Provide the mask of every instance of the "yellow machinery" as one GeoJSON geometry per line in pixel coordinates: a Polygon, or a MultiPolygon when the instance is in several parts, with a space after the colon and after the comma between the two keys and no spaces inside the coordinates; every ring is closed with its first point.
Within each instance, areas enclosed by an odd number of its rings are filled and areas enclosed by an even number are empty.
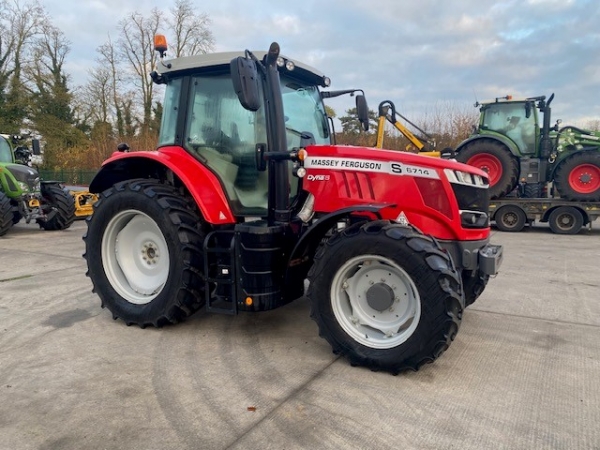
{"type": "Polygon", "coordinates": [[[93,213],[93,205],[98,199],[97,195],[88,191],[81,190],[71,190],[70,192],[74,199],[75,203],[75,214],[76,218],[85,218],[93,213]]]}
{"type": "MultiPolygon", "coordinates": [[[[440,151],[429,150],[423,142],[418,138],[408,129],[395,118],[397,116],[403,119],[421,132],[421,133],[429,138],[427,134],[417,126],[398,113],[393,102],[389,100],[385,100],[379,104],[378,113],[379,114],[378,121],[376,148],[383,148],[383,142],[385,131],[385,124],[387,120],[390,123],[405,137],[410,141],[411,145],[418,150],[418,154],[427,156],[440,157],[440,151]]],[[[406,151],[410,151],[408,147],[406,151]]]]}

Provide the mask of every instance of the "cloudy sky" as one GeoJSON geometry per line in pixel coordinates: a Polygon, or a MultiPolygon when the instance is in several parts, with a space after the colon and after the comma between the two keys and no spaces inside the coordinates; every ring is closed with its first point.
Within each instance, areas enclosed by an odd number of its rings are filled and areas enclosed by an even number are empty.
{"type": "MultiPolygon", "coordinates": [[[[278,41],[285,55],[314,66],[331,78],[333,89],[364,88],[372,110],[381,100],[391,99],[403,114],[414,118],[448,104],[468,108],[477,100],[482,101],[509,94],[519,97],[556,94],[553,106],[553,118],[562,118],[565,124],[584,125],[590,121],[600,119],[600,3],[596,0],[468,0],[452,1],[422,0],[303,0],[197,1],[198,9],[210,16],[217,51],[252,49],[265,51],[272,41],[278,41]]],[[[155,6],[166,13],[173,5],[173,0],[42,0],[43,4],[55,25],[62,29],[71,45],[67,69],[76,85],[85,83],[87,68],[93,65],[97,47],[118,34],[117,23],[133,11],[147,15],[155,6]]],[[[340,103],[332,105],[339,115],[352,106],[347,98],[340,103]]]]}

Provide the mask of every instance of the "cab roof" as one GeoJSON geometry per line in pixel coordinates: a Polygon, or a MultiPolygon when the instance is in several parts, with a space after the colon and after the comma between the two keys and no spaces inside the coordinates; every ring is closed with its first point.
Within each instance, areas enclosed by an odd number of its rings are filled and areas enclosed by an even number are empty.
{"type": "MultiPolygon", "coordinates": [[[[169,59],[160,60],[157,64],[156,69],[160,74],[168,76],[179,72],[188,71],[217,68],[228,68],[231,60],[237,57],[245,56],[245,52],[237,51],[239,52],[225,52],[202,54],[169,59]]],[[[321,85],[325,75],[316,69],[306,64],[281,55],[286,60],[292,61],[296,67],[292,73],[297,71],[299,76],[317,79],[316,83],[321,85]]],[[[268,52],[263,51],[251,52],[261,61],[268,52]]]]}

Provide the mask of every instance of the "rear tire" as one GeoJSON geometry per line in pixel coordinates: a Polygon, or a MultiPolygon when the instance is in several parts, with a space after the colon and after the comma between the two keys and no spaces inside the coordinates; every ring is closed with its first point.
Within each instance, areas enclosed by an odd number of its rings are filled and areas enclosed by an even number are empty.
{"type": "Polygon", "coordinates": [[[9,198],[2,192],[0,192],[0,237],[6,234],[13,224],[13,216],[11,203],[9,198]]]}
{"type": "Polygon", "coordinates": [[[517,158],[513,157],[508,148],[504,144],[487,139],[482,139],[471,142],[458,152],[456,159],[461,162],[474,166],[488,173],[490,186],[488,191],[491,199],[502,197],[513,190],[517,183],[519,170],[517,158]]]}
{"type": "Polygon", "coordinates": [[[554,233],[559,234],[577,234],[583,226],[584,219],[582,213],[576,208],[569,206],[561,206],[552,211],[548,219],[549,226],[554,233]]]}
{"type": "Polygon", "coordinates": [[[71,226],[75,218],[75,205],[73,197],[66,191],[57,184],[48,184],[42,183],[41,188],[41,193],[42,197],[41,202],[47,213],[53,208],[56,212],[51,219],[46,221],[40,219],[36,220],[42,229],[50,231],[67,229],[71,226]]]}
{"type": "Polygon", "coordinates": [[[384,221],[375,221],[352,226],[334,235],[318,249],[308,275],[309,287],[306,295],[311,302],[311,316],[318,326],[320,335],[330,343],[334,352],[348,358],[351,364],[365,366],[373,370],[384,370],[396,374],[407,369],[416,370],[425,363],[432,362],[448,348],[460,328],[464,303],[460,278],[449,256],[430,238],[410,228],[384,221]]]}
{"type": "Polygon", "coordinates": [[[557,169],[554,180],[556,188],[562,197],[569,200],[578,201],[600,201],[600,152],[596,151],[589,151],[581,153],[575,154],[563,161],[557,169]]]}
{"type": "Polygon", "coordinates": [[[518,232],[523,229],[527,222],[527,218],[525,212],[520,208],[513,205],[507,205],[502,207],[495,213],[494,218],[497,228],[502,231],[507,232],[518,232]]]}
{"type": "Polygon", "coordinates": [[[190,316],[205,304],[204,283],[200,271],[203,266],[202,248],[204,233],[200,228],[202,221],[189,202],[174,187],[162,184],[157,180],[144,179],[121,182],[103,192],[94,206],[94,213],[87,218],[88,230],[84,237],[88,272],[96,293],[101,297],[102,307],[107,307],[112,313],[114,318],[121,318],[127,325],[136,324],[143,328],[149,324],[158,327],[170,323],[176,323],[190,316]]]}

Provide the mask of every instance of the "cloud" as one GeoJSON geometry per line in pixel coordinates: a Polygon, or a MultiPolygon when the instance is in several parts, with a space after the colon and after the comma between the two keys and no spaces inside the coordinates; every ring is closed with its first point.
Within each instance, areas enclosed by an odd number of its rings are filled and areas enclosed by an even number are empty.
{"type": "MultiPolygon", "coordinates": [[[[250,7],[247,2],[223,0],[197,4],[211,18],[217,51],[248,49],[266,50],[272,41],[278,41],[285,55],[312,65],[332,78],[334,89],[363,88],[373,108],[380,100],[389,99],[412,110],[417,115],[438,102],[472,104],[475,96],[484,100],[508,94],[519,96],[547,95],[557,92],[553,110],[569,123],[600,116],[600,102],[597,97],[600,90],[600,11],[595,0],[489,0],[464,0],[459,3],[424,0],[417,2],[346,0],[283,2],[272,0],[254,0],[250,7]]],[[[54,23],[62,29],[72,44],[66,67],[75,83],[85,83],[87,69],[94,65],[95,49],[107,40],[108,35],[117,36],[117,23],[134,10],[146,15],[155,7],[167,12],[174,4],[155,1],[111,0],[84,2],[61,0],[45,0],[44,5],[54,23]]],[[[352,106],[351,100],[341,98],[334,106],[339,115],[352,106]]]]}

